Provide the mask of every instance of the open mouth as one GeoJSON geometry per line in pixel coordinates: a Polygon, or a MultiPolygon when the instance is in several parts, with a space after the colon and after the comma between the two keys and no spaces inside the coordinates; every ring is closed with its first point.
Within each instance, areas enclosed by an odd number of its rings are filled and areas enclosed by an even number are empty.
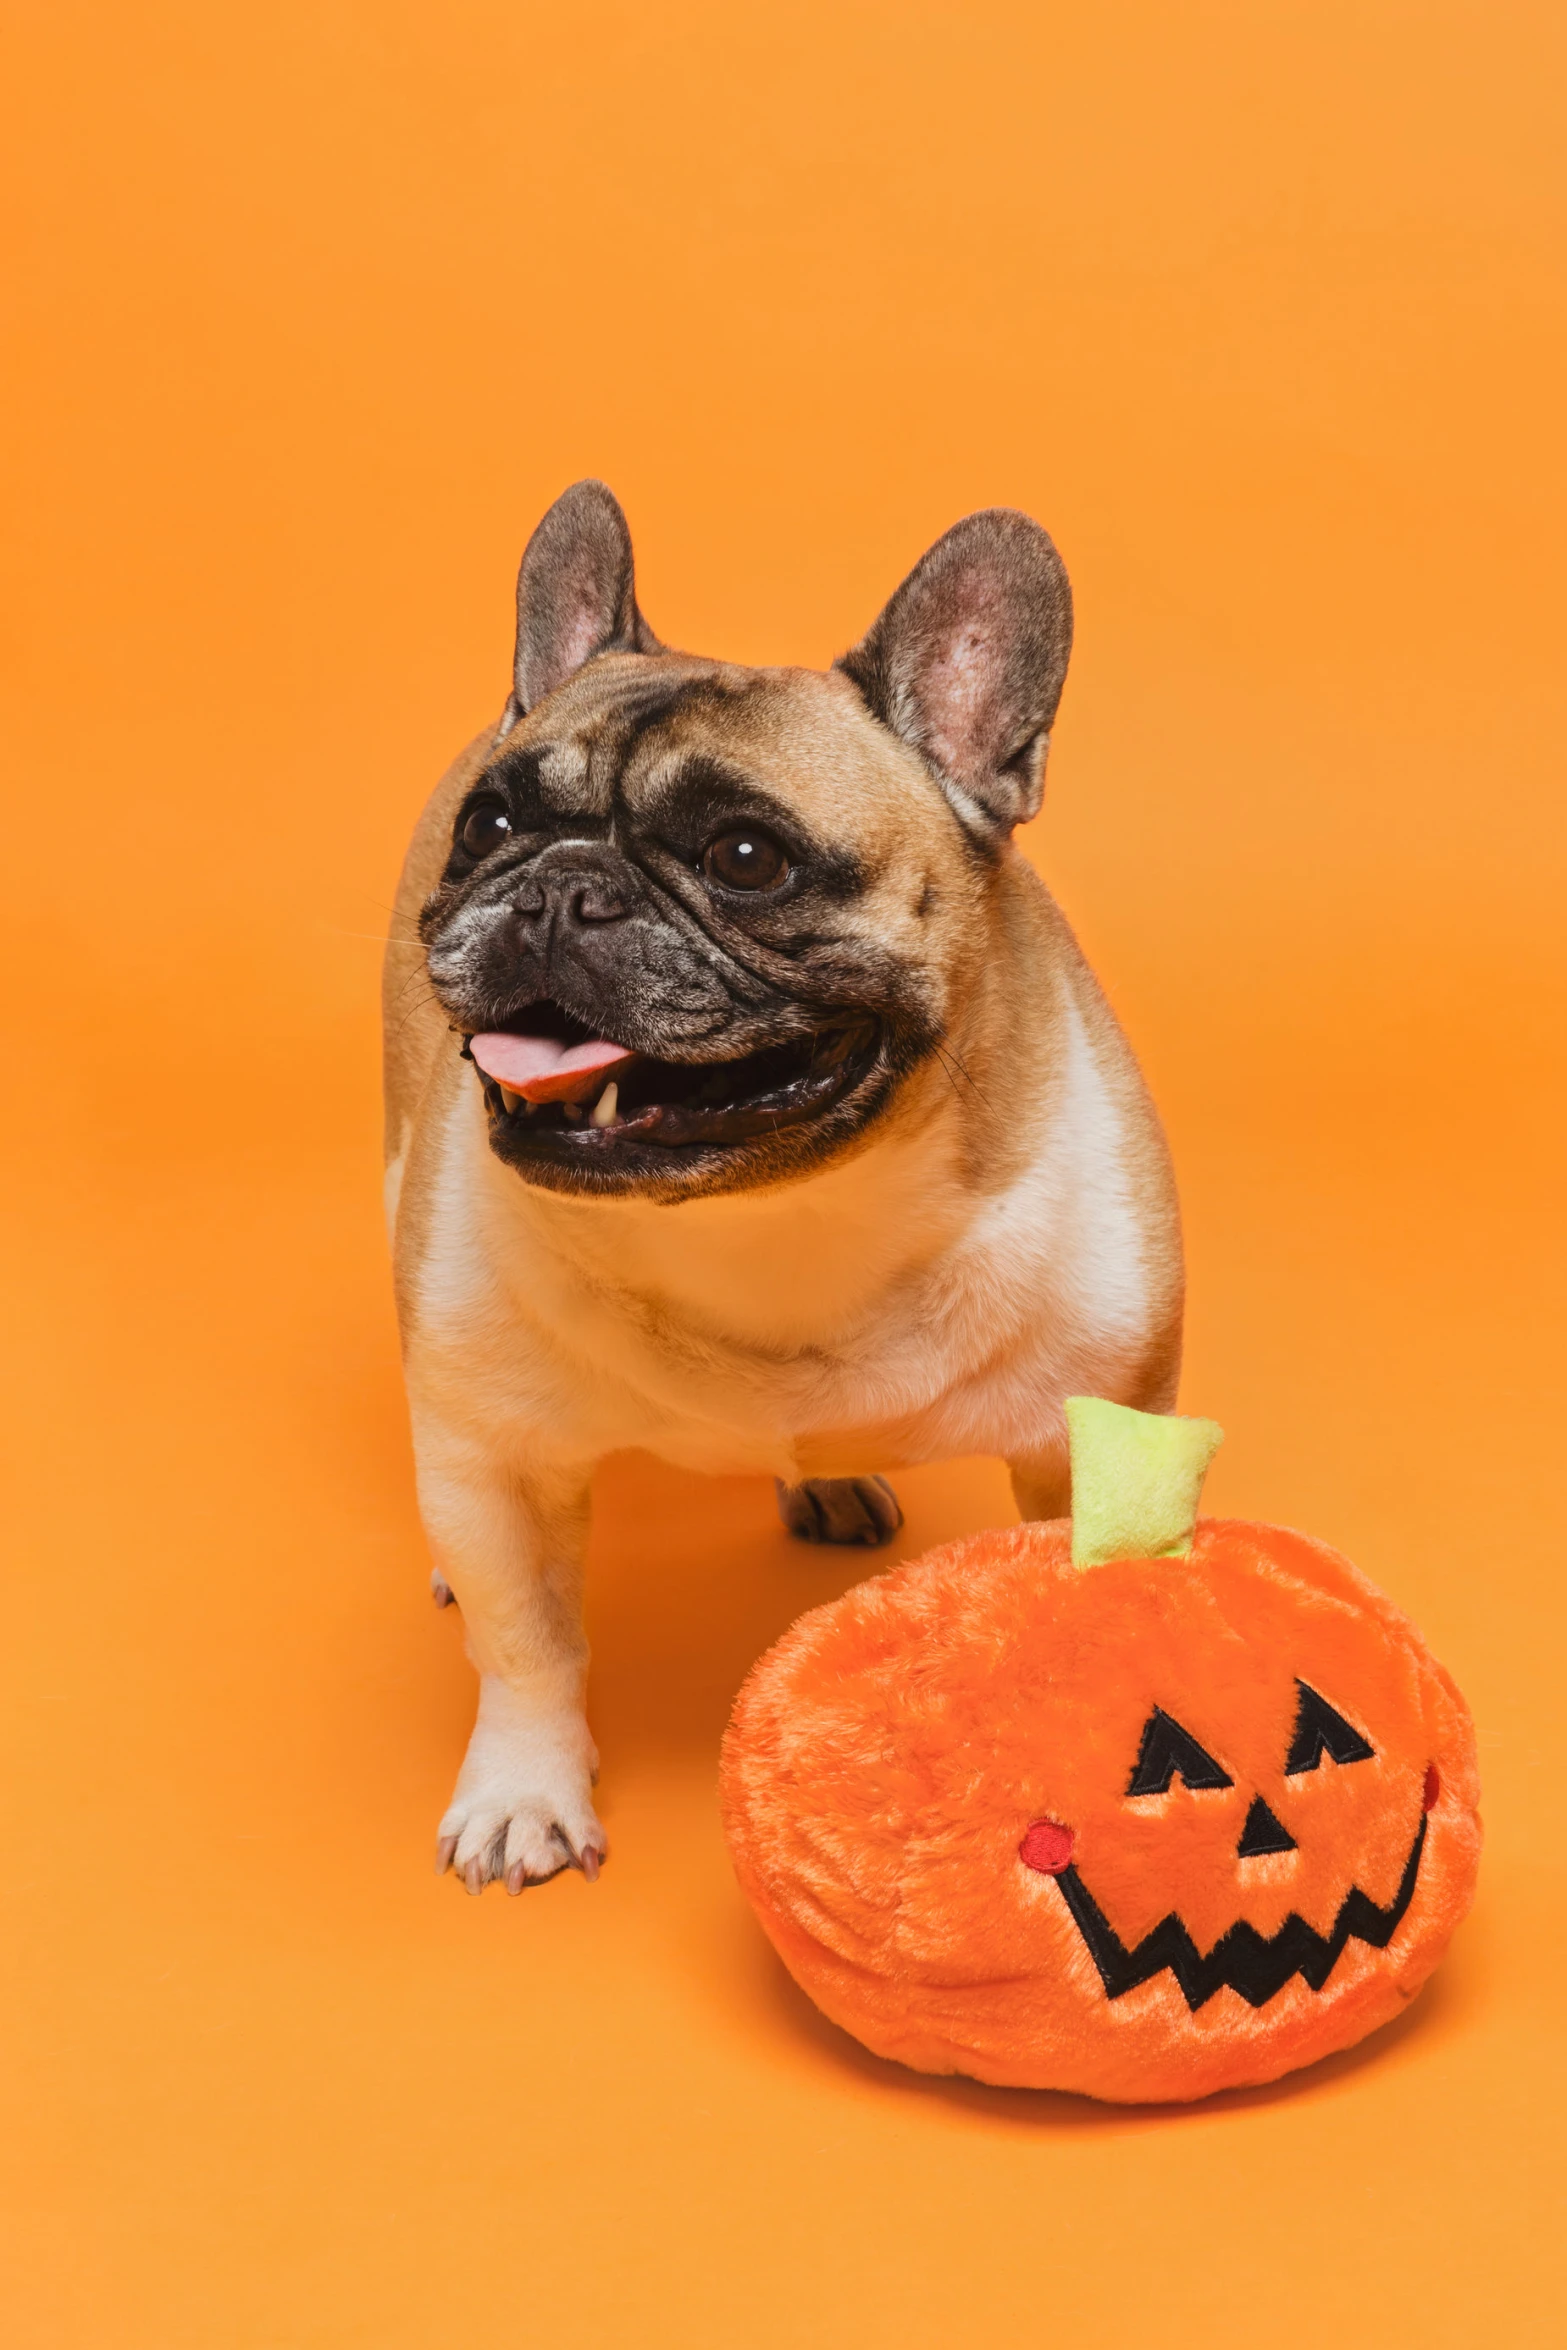
{"type": "Polygon", "coordinates": [[[503,1029],[469,1036],[462,1049],[479,1070],[488,1115],[508,1147],[557,1156],[564,1150],[604,1164],[637,1145],[664,1151],[737,1146],[818,1117],[856,1088],[878,1061],[879,1023],[864,1014],[840,1018],[801,1038],[722,1062],[675,1062],[638,1052],[602,1037],[552,1001],[531,1004],[503,1029]]]}

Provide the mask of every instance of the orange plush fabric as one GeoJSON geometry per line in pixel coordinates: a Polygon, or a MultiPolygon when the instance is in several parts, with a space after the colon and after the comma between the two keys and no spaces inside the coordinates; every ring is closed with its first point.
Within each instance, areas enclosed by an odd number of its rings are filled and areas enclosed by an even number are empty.
{"type": "Polygon", "coordinates": [[[864,1584],[800,1620],[752,1672],[735,1706],[721,1765],[725,1826],[740,1882],[792,1975],[829,2016],[875,2051],[919,2069],[1124,2100],[1179,2100],[1269,2079],[1347,2045],[1400,2012],[1425,1981],[1471,1902],[1481,1841],[1474,1734],[1464,1701],[1409,1621],[1348,1562],[1321,1542],[1268,1525],[1202,1520],[1190,1556],[1074,1568],[1067,1523],[980,1534],[864,1584]]]}

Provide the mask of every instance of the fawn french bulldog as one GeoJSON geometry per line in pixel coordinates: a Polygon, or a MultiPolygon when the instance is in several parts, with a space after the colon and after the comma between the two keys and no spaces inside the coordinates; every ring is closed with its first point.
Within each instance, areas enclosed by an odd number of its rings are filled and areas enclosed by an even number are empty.
{"type": "Polygon", "coordinates": [[[902,1521],[881,1469],[977,1452],[1003,1456],[1025,1517],[1061,1516],[1069,1505],[1063,1397],[1088,1392],[1156,1411],[1174,1404],[1183,1304],[1178,1217],[1165,1145],[1131,1054],[1061,914],[1011,838],[1036,811],[1072,637],[1070,588],[1051,539],[1021,513],[973,514],[927,552],[859,644],[828,671],[746,668],[665,649],[637,608],[628,528],[609,491],[588,481],[563,494],[531,538],[518,578],[515,680],[502,718],[461,753],[422,814],[402,877],[386,970],[387,1194],[422,1513],[434,1553],[436,1597],[458,1600],[480,1682],[477,1720],[437,1848],[473,1893],[498,1878],[514,1893],[573,1864],[593,1878],[606,1850],[594,1803],[580,1592],[593,1465],[626,1446],[702,1471],[773,1474],[787,1526],[815,1540],[879,1542],[902,1521]]]}

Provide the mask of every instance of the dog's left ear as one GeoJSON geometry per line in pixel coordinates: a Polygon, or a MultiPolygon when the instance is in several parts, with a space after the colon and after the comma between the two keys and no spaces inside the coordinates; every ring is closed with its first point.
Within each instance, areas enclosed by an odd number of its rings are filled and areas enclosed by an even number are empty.
{"type": "Polygon", "coordinates": [[[865,637],[836,664],[856,684],[873,714],[926,758],[969,836],[993,848],[1040,807],[1049,737],[1065,678],[1072,640],[1072,602],[1066,571],[1048,534],[1021,512],[997,508],[971,515],[942,536],[905,579],[865,637]]]}

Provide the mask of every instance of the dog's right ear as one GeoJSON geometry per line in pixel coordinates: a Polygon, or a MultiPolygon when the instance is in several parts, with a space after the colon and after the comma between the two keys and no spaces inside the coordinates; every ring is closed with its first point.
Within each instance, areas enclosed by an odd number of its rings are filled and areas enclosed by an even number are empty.
{"type": "Polygon", "coordinates": [[[574,484],[555,501],[530,538],[519,569],[513,691],[497,739],[503,738],[523,715],[599,653],[612,650],[654,653],[663,650],[635,603],[633,551],[628,526],[618,502],[603,483],[589,479],[574,484]]]}

